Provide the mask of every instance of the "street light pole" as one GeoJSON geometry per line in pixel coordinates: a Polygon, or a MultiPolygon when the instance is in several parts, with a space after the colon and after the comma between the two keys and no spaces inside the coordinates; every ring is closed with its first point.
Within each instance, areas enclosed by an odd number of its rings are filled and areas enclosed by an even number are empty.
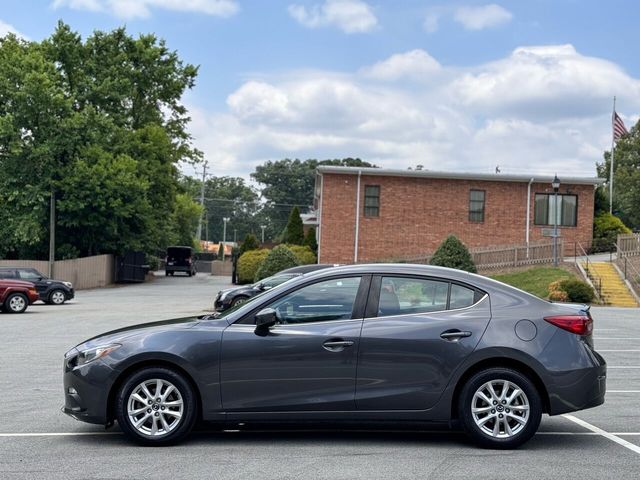
{"type": "Polygon", "coordinates": [[[205,214],[204,209],[204,202],[205,186],[206,178],[207,162],[205,162],[203,166],[202,182],[201,186],[200,199],[200,204],[203,209],[202,213],[200,214],[196,236],[198,244],[199,246],[201,239],[202,231],[203,215],[205,214]]]}
{"type": "Polygon", "coordinates": [[[225,257],[226,237],[226,231],[227,223],[230,219],[228,217],[224,217],[223,220],[223,239],[222,258],[223,263],[225,261],[225,257]]]}
{"type": "Polygon", "coordinates": [[[558,267],[558,216],[558,193],[560,185],[560,181],[556,174],[552,182],[552,187],[554,191],[554,212],[553,210],[554,221],[553,248],[554,266],[558,267]]]}
{"type": "Polygon", "coordinates": [[[261,235],[263,245],[265,241],[265,233],[266,225],[261,225],[260,227],[262,231],[262,237],[261,235]]]}

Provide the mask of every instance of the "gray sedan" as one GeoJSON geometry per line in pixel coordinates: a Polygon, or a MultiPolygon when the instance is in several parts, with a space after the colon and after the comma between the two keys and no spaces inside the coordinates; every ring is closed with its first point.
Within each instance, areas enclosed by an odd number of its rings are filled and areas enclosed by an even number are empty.
{"type": "Polygon", "coordinates": [[[64,412],[81,421],[109,425],[116,421],[131,440],[150,445],[172,444],[184,438],[199,419],[224,425],[338,423],[383,426],[442,424],[459,425],[480,445],[495,448],[515,448],[534,436],[543,413],[553,415],[598,406],[605,400],[606,361],[594,350],[592,338],[593,321],[586,306],[550,303],[485,277],[450,269],[412,265],[375,264],[332,268],[296,278],[217,316],[180,319],[137,326],[100,335],[67,351],[64,363],[64,412]]]}

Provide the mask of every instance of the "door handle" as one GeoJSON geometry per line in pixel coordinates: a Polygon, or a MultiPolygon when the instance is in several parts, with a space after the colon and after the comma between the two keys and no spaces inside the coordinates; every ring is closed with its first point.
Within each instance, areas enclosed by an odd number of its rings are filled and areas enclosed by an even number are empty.
{"type": "Polygon", "coordinates": [[[355,342],[348,340],[341,340],[335,339],[337,340],[328,340],[323,343],[323,348],[331,352],[339,352],[344,350],[344,348],[352,346],[355,342]]]}
{"type": "Polygon", "coordinates": [[[454,342],[458,341],[462,338],[468,337],[472,335],[472,332],[468,331],[461,331],[457,329],[453,329],[442,332],[440,336],[442,339],[454,342]]]}

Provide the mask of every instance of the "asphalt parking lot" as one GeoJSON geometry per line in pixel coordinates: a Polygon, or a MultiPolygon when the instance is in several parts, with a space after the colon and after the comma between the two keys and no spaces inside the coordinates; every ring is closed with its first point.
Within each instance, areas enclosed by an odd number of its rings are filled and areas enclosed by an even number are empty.
{"type": "Polygon", "coordinates": [[[276,432],[213,432],[204,427],[179,446],[164,448],[143,448],[127,442],[116,427],[109,430],[75,421],[59,411],[63,398],[61,382],[62,356],[66,350],[89,337],[113,329],[137,323],[198,314],[210,308],[216,291],[226,286],[225,279],[201,275],[194,277],[159,277],[152,283],[78,292],[76,300],[59,307],[37,304],[21,315],[0,314],[0,391],[2,395],[0,422],[0,479],[116,479],[163,478],[268,479],[329,478],[333,479],[416,478],[639,478],[640,470],[640,309],[593,308],[596,347],[609,362],[606,405],[569,416],[544,417],[538,434],[521,449],[513,451],[480,450],[471,444],[462,433],[443,431],[409,432],[298,431],[276,432]]]}

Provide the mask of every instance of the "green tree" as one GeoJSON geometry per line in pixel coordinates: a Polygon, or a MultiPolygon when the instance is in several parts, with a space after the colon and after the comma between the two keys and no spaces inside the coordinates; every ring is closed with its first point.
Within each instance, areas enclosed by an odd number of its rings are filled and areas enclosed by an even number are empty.
{"type": "Polygon", "coordinates": [[[262,223],[268,225],[267,236],[272,239],[282,232],[287,222],[288,215],[292,206],[306,207],[312,205],[314,195],[315,171],[318,165],[326,165],[364,167],[374,167],[376,166],[357,158],[345,158],[319,161],[314,159],[300,160],[285,159],[274,161],[268,161],[261,165],[257,166],[251,177],[262,186],[261,195],[266,201],[261,214],[262,218],[269,220],[262,223]]]}
{"type": "MultiPolygon", "coordinates": [[[[613,200],[614,212],[625,224],[634,229],[640,228],[640,121],[632,127],[627,135],[617,141],[615,150],[614,167],[614,189],[613,200]]],[[[605,178],[609,181],[610,171],[611,152],[607,150],[604,154],[604,161],[597,164],[598,176],[605,178]]]]}
{"type": "Polygon", "coordinates": [[[198,68],[184,63],[154,35],[129,36],[123,27],[110,32],[95,32],[85,40],[63,23],[59,23],[53,35],[40,42],[27,42],[10,35],[0,38],[0,174],[0,204],[13,206],[0,213],[0,256],[45,256],[48,249],[48,218],[50,193],[54,191],[58,200],[57,238],[63,255],[119,252],[125,249],[142,249],[153,254],[181,235],[183,226],[177,215],[177,162],[182,161],[198,162],[202,154],[193,148],[186,128],[189,117],[181,101],[182,94],[194,84],[198,68]],[[117,174],[124,184],[107,180],[105,172],[117,174]],[[96,178],[80,179],[82,174],[95,174],[96,178]],[[123,171],[133,178],[124,180],[123,171]],[[105,203],[110,205],[111,211],[104,210],[105,203]],[[101,223],[106,227],[102,230],[96,227],[101,223]]]}
{"type": "Polygon", "coordinates": [[[257,238],[254,234],[250,233],[251,234],[247,234],[240,248],[239,255],[241,255],[246,252],[251,250],[258,249],[260,245],[257,238]]]}
{"type": "Polygon", "coordinates": [[[175,234],[167,244],[173,244],[189,246],[199,249],[200,246],[196,240],[195,234],[198,223],[202,213],[202,207],[191,199],[188,195],[181,193],[176,195],[175,210],[174,208],[173,217],[175,225],[175,234]]]}
{"type": "Polygon", "coordinates": [[[299,245],[303,245],[304,237],[303,224],[298,207],[296,206],[291,210],[286,228],[283,237],[283,242],[290,244],[299,245]]]}
{"type": "Polygon", "coordinates": [[[307,232],[304,239],[303,245],[307,246],[316,254],[317,254],[318,246],[316,238],[316,230],[314,227],[310,227],[307,232]]]}
{"type": "Polygon", "coordinates": [[[464,244],[454,235],[449,235],[438,248],[431,259],[430,263],[431,265],[447,267],[466,271],[476,273],[476,267],[468,250],[464,244]]]}
{"type": "Polygon", "coordinates": [[[283,245],[279,245],[271,250],[259,267],[256,273],[255,280],[256,282],[265,278],[273,275],[285,269],[297,266],[298,264],[295,254],[290,249],[283,245]]]}

